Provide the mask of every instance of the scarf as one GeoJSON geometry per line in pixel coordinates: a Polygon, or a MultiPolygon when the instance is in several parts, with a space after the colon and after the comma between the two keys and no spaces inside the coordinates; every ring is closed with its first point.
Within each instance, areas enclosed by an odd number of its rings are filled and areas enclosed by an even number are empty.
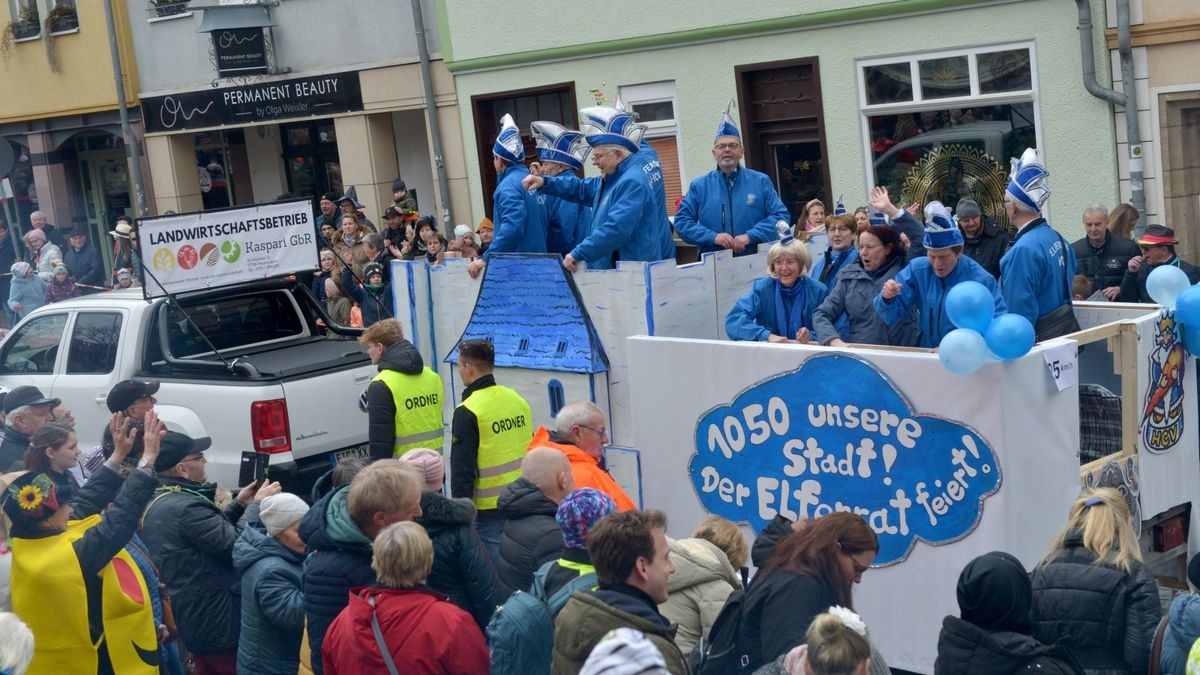
{"type": "Polygon", "coordinates": [[[873,271],[865,270],[871,278],[872,280],[877,281],[888,273],[893,267],[902,262],[903,256],[901,255],[894,255],[890,260],[886,260],[884,264],[881,265],[873,271]]]}
{"type": "Polygon", "coordinates": [[[828,287],[830,277],[835,275],[844,256],[848,254],[850,247],[845,248],[841,251],[835,251],[830,247],[824,252],[825,264],[821,272],[819,280],[828,287]]]}
{"type": "Polygon", "coordinates": [[[801,276],[793,287],[787,288],[776,280],[775,287],[775,306],[777,326],[782,329],[781,336],[790,340],[794,339],[802,326],[806,309],[806,286],[805,279],[801,276]]]}

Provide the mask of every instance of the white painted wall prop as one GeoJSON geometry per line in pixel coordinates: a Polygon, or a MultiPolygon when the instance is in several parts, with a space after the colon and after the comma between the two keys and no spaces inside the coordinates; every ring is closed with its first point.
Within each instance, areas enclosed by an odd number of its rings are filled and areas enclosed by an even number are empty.
{"type": "Polygon", "coordinates": [[[147,299],[185,291],[215,288],[315,269],[320,265],[311,204],[307,199],[241,208],[224,209],[143,219],[138,226],[139,247],[145,257],[143,268],[143,289],[147,299]]]}
{"type": "MultiPolygon", "coordinates": [[[[891,666],[931,673],[942,617],[957,612],[955,585],[960,570],[975,556],[993,550],[1010,551],[1031,570],[1057,531],[1079,489],[1077,387],[1059,392],[1046,375],[1041,344],[1019,360],[987,365],[968,377],[950,374],[941,367],[935,354],[868,349],[847,353],[825,347],[640,337],[631,337],[629,345],[635,447],[640,450],[645,507],[665,510],[675,537],[712,511],[757,527],[781,507],[797,513],[808,493],[802,483],[819,478],[821,504],[888,508],[886,527],[898,527],[898,508],[886,503],[904,487],[910,537],[929,536],[932,542],[906,542],[901,534],[882,531],[879,567],[865,574],[854,599],[891,666]],[[709,450],[706,422],[719,417],[723,434],[725,417],[712,414],[733,402],[745,434],[741,451],[727,459],[716,440],[709,450]],[[782,454],[789,441],[803,442],[806,451],[812,437],[835,462],[818,465],[823,473],[813,476],[806,456],[803,476],[798,462],[782,454]],[[842,405],[842,427],[829,427],[827,414],[820,427],[808,417],[808,404],[842,405]],[[862,430],[863,417],[876,429],[884,414],[863,416],[866,409],[889,412],[888,436],[862,430]],[[726,483],[691,479],[709,463],[725,473],[726,483]],[[863,441],[872,440],[878,456],[867,461],[872,477],[863,477],[863,441]],[[890,471],[883,470],[883,442],[891,442],[898,451],[890,471]],[[857,406],[858,429],[848,428],[848,405],[857,406]],[[916,482],[924,483],[925,505],[915,501],[916,482]],[[745,407],[756,403],[765,409],[749,411],[754,424],[746,424],[745,407]],[[958,470],[966,486],[949,494],[958,470]],[[978,460],[961,439],[966,435],[976,445],[978,460]],[[778,433],[784,407],[789,418],[785,433],[778,433]],[[983,473],[989,454],[999,471],[983,473]],[[960,461],[975,470],[973,477],[954,459],[964,449],[960,461]],[[755,474],[767,479],[737,489],[755,474]],[[915,446],[907,449],[900,434],[915,446]],[[753,433],[763,442],[749,442],[753,433]]],[[[867,519],[877,532],[886,528],[882,515],[867,519]]]]}

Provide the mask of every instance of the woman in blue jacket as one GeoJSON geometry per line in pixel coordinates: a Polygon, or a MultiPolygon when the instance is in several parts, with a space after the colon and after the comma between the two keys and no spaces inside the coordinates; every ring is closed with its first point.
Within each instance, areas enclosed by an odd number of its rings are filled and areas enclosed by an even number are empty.
{"type": "Polygon", "coordinates": [[[827,295],[826,287],[814,278],[805,275],[810,266],[809,254],[804,244],[794,239],[789,231],[781,241],[772,246],[768,253],[767,263],[770,276],[755,281],[749,294],[739,299],[726,317],[725,326],[729,339],[737,341],[765,341],[777,343],[794,342],[806,343],[810,341],[813,324],[813,313],[827,295]]]}
{"type": "Polygon", "coordinates": [[[840,271],[858,260],[858,251],[854,244],[855,224],[853,217],[842,214],[833,216],[826,221],[827,248],[812,264],[811,277],[819,281],[832,292],[837,284],[840,271]]]}
{"type": "Polygon", "coordinates": [[[901,346],[916,346],[919,337],[916,312],[911,310],[904,320],[888,326],[875,310],[874,299],[884,284],[898,275],[905,266],[906,251],[898,230],[886,225],[871,225],[859,235],[858,259],[844,267],[838,274],[839,283],[830,289],[829,294],[813,314],[816,341],[822,344],[841,347],[849,343],[901,346]],[[848,339],[843,340],[841,326],[847,323],[848,339]]]}

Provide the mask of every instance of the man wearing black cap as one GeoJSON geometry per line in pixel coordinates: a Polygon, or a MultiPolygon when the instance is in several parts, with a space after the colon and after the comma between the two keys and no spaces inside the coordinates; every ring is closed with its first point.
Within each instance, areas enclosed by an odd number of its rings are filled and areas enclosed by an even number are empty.
{"type": "Polygon", "coordinates": [[[0,473],[4,473],[23,470],[23,458],[33,433],[44,424],[53,420],[52,409],[60,403],[60,399],[46,398],[36,386],[20,386],[9,391],[4,400],[5,424],[3,440],[0,444],[0,473]]]}
{"type": "MultiPolygon", "coordinates": [[[[131,420],[134,427],[140,430],[145,422],[146,414],[153,409],[157,401],[154,396],[161,384],[155,381],[141,381],[129,379],[118,382],[110,391],[106,399],[106,405],[111,413],[120,413],[131,420]]],[[[94,474],[113,451],[114,443],[110,429],[107,425],[103,431],[101,445],[94,448],[79,460],[79,472],[76,476],[83,482],[94,474]]],[[[133,456],[138,458],[141,454],[143,440],[140,431],[135,440],[133,456]]]]}
{"type": "Polygon", "coordinates": [[[1000,260],[1008,246],[1009,238],[1008,234],[999,228],[989,219],[984,218],[981,208],[975,200],[965,197],[958,202],[955,212],[957,222],[964,235],[964,254],[978,262],[989,273],[998,280],[1000,276],[1000,260]]]}
{"type": "MultiPolygon", "coordinates": [[[[148,547],[172,599],[173,612],[183,641],[193,653],[199,672],[235,675],[237,645],[240,623],[240,606],[236,590],[239,578],[232,565],[232,551],[239,534],[238,522],[251,504],[280,491],[278,483],[252,484],[241,489],[235,500],[222,510],[215,503],[216,485],[207,482],[204,452],[211,444],[210,438],[193,439],[182,433],[168,431],[161,441],[161,450],[153,465],[161,483],[142,518],[140,534],[148,547]]],[[[250,519],[257,519],[257,509],[251,509],[250,519]]]]}
{"type": "Polygon", "coordinates": [[[1163,265],[1171,265],[1179,268],[1186,273],[1190,284],[1200,283],[1200,269],[1178,257],[1174,247],[1179,243],[1175,236],[1173,229],[1162,225],[1153,224],[1148,226],[1141,236],[1136,241],[1141,250],[1141,255],[1131,258],[1127,265],[1127,270],[1122,280],[1119,301],[1137,303],[1155,303],[1147,291],[1146,284],[1149,274],[1156,268],[1163,265]]]}
{"type": "Polygon", "coordinates": [[[75,279],[76,283],[89,286],[101,286],[105,276],[99,250],[88,242],[87,232],[85,228],[77,227],[67,233],[69,245],[64,251],[64,262],[69,272],[75,279]]]}
{"type": "Polygon", "coordinates": [[[339,196],[334,193],[325,193],[321,195],[319,202],[319,212],[315,220],[315,225],[319,233],[322,227],[327,224],[332,225],[335,230],[337,230],[340,213],[337,202],[339,196]]]}

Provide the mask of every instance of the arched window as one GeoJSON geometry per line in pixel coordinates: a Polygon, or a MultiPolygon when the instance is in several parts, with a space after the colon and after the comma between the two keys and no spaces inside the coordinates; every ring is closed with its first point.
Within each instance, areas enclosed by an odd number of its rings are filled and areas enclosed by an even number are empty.
{"type": "Polygon", "coordinates": [[[548,383],[548,395],[551,417],[556,418],[558,413],[565,406],[565,393],[562,385],[560,381],[556,379],[551,379],[548,383]]]}

